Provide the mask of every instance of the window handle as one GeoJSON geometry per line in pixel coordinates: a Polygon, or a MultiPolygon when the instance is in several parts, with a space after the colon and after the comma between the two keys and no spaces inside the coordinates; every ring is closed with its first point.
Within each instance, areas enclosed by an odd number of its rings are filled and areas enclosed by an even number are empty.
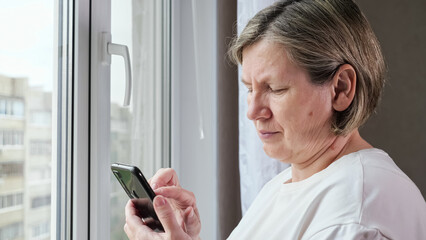
{"type": "Polygon", "coordinates": [[[125,66],[125,93],[123,106],[129,106],[130,102],[132,87],[132,82],[131,67],[129,51],[127,46],[113,43],[111,43],[111,34],[104,32],[102,34],[102,61],[103,64],[111,64],[111,55],[118,55],[123,57],[125,66]]]}

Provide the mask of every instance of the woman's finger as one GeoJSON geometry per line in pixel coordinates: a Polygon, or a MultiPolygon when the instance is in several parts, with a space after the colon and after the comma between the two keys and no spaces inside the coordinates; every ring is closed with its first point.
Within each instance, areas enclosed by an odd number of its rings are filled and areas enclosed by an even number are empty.
{"type": "Polygon", "coordinates": [[[140,198],[138,199],[133,199],[131,200],[135,209],[136,209],[136,214],[134,215],[137,215],[142,218],[146,218],[154,215],[155,213],[154,209],[152,205],[152,201],[150,199],[146,198],[140,198]]]}
{"type": "Polygon", "coordinates": [[[189,205],[193,208],[195,213],[198,218],[199,216],[198,210],[196,204],[196,199],[194,193],[185,189],[184,189],[180,187],[170,186],[168,187],[162,187],[155,190],[155,194],[163,196],[167,198],[173,199],[181,208],[186,209],[189,205]]]}
{"type": "Polygon", "coordinates": [[[179,183],[178,178],[176,173],[173,169],[169,168],[163,168],[159,170],[158,170],[156,174],[149,180],[149,182],[151,186],[154,190],[160,187],[167,186],[179,186],[179,183]]]}
{"type": "Polygon", "coordinates": [[[131,230],[134,232],[139,226],[145,226],[141,218],[136,215],[126,215],[126,223],[130,229],[131,230]]]}
{"type": "Polygon", "coordinates": [[[184,233],[182,228],[179,225],[176,220],[175,216],[174,211],[168,202],[164,197],[160,196],[156,196],[154,199],[154,207],[158,217],[162,224],[164,229],[167,234],[175,236],[177,235],[181,235],[184,233]]]}
{"type": "Polygon", "coordinates": [[[199,235],[201,230],[201,223],[199,218],[195,213],[193,208],[192,207],[188,207],[185,211],[185,222],[187,233],[192,239],[194,239],[198,238],[199,235]]]}
{"type": "Polygon", "coordinates": [[[173,186],[169,186],[165,187],[162,187],[155,190],[155,194],[157,195],[161,195],[167,198],[171,198],[175,200],[183,205],[187,205],[190,206],[195,204],[196,200],[195,196],[192,192],[182,188],[173,186]]]}
{"type": "Polygon", "coordinates": [[[129,239],[132,239],[133,237],[133,235],[131,231],[130,231],[128,226],[127,223],[126,223],[123,228],[125,232],[129,239]]]}
{"type": "Polygon", "coordinates": [[[124,230],[129,238],[131,240],[155,239],[158,239],[158,233],[155,233],[152,229],[147,226],[145,226],[142,220],[139,216],[133,214],[131,213],[135,211],[133,209],[132,211],[133,206],[131,201],[129,201],[125,208],[126,216],[126,223],[124,226],[124,230]]]}
{"type": "Polygon", "coordinates": [[[130,198],[127,203],[125,207],[125,215],[126,217],[134,215],[138,215],[138,211],[133,201],[130,198]]]}

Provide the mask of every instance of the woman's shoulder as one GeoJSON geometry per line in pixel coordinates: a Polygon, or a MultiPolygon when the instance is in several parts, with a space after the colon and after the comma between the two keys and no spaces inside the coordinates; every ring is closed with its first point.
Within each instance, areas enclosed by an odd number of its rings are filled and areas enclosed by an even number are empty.
{"type": "Polygon", "coordinates": [[[411,191],[415,195],[421,195],[420,191],[411,179],[402,171],[385,151],[379,149],[374,148],[370,149],[367,149],[357,152],[357,157],[362,169],[363,175],[364,195],[371,195],[373,191],[376,193],[399,194],[398,191],[405,191],[403,192],[411,191]]]}
{"type": "Polygon", "coordinates": [[[365,171],[374,171],[382,173],[385,176],[395,177],[403,179],[407,181],[411,181],[407,175],[398,167],[390,156],[384,151],[380,149],[374,148],[369,149],[365,149],[357,152],[360,161],[365,171]]]}
{"type": "Polygon", "coordinates": [[[380,149],[373,148],[359,151],[355,155],[362,169],[363,182],[362,187],[362,202],[359,222],[366,226],[375,226],[386,236],[397,239],[404,239],[404,232],[411,231],[416,236],[421,231],[425,234],[424,230],[418,228],[419,224],[426,221],[426,203],[420,191],[407,175],[399,168],[388,154],[380,149]]]}
{"type": "Polygon", "coordinates": [[[345,172],[342,177],[347,177],[348,172],[356,173],[361,172],[363,180],[363,184],[369,184],[373,185],[377,187],[381,187],[379,183],[383,182],[376,182],[379,180],[385,180],[382,184],[388,184],[395,181],[402,181],[409,185],[413,185],[414,184],[408,176],[399,168],[388,154],[384,151],[380,149],[374,148],[370,148],[368,149],[364,149],[344,156],[336,161],[336,168],[340,171],[345,172]]]}
{"type": "MultiPolygon", "coordinates": [[[[331,181],[342,183],[342,188],[352,186],[352,188],[357,187],[361,198],[363,207],[376,203],[380,204],[384,201],[392,205],[397,206],[397,201],[403,196],[407,196],[424,201],[420,191],[414,183],[395,163],[392,159],[385,151],[375,148],[371,148],[358,151],[347,155],[338,160],[335,168],[337,173],[332,181],[333,177],[329,176],[331,181]],[[389,200],[394,198],[394,201],[389,200]]],[[[351,189],[346,190],[351,192],[351,189]]]]}
{"type": "Polygon", "coordinates": [[[308,235],[315,233],[320,229],[326,229],[331,226],[345,226],[349,224],[354,224],[370,229],[378,229],[383,235],[392,239],[415,239],[426,234],[419,224],[426,222],[426,204],[418,188],[398,167],[386,152],[373,148],[358,151],[344,156],[336,161],[327,168],[315,176],[317,178],[308,193],[315,193],[309,204],[317,208],[309,207],[315,210],[313,214],[319,221],[313,224],[314,228],[310,229],[308,235]],[[403,238],[407,231],[411,232],[411,238],[403,238]]]}

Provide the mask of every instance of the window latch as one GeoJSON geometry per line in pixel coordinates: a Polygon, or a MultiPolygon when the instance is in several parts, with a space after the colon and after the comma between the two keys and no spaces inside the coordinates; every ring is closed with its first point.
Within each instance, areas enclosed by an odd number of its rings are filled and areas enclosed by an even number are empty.
{"type": "Polygon", "coordinates": [[[122,56],[124,60],[125,70],[125,93],[123,106],[129,106],[130,102],[132,87],[132,82],[131,67],[129,51],[127,46],[113,43],[111,43],[111,34],[109,33],[103,32],[101,37],[102,43],[102,64],[111,65],[111,55],[117,55],[122,56]]]}

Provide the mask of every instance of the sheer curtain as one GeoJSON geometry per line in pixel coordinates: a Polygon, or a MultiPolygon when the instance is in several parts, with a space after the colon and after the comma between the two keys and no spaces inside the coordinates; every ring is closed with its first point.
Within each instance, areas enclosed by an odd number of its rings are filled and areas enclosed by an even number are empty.
{"type": "MultiPolygon", "coordinates": [[[[239,85],[239,160],[241,192],[241,201],[242,213],[244,214],[266,182],[267,182],[280,172],[289,166],[278,161],[270,158],[264,153],[261,142],[257,135],[256,130],[252,122],[246,118],[247,106],[246,100],[247,96],[247,90],[240,80],[239,85]]],[[[266,7],[274,2],[274,0],[238,0],[238,34],[242,31],[250,18],[254,16],[257,12],[266,7]]],[[[239,70],[239,75],[241,78],[241,67],[239,70]]]]}

